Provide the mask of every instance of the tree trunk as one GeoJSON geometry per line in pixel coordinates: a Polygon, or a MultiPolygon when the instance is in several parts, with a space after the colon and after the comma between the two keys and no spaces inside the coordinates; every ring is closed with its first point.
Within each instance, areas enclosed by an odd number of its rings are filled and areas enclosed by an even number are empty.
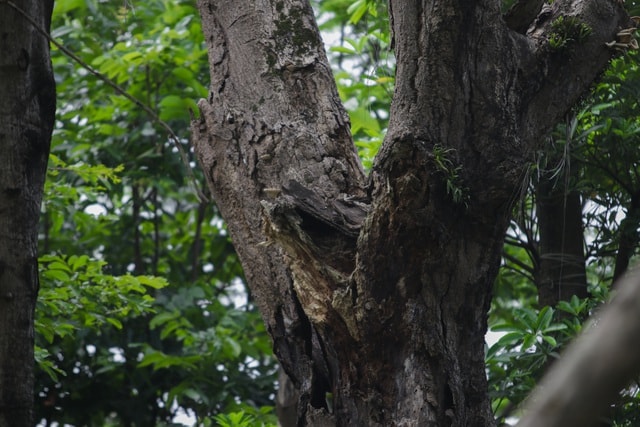
{"type": "Polygon", "coordinates": [[[340,103],[309,3],[299,0],[199,0],[211,71],[210,98],[200,102],[201,118],[192,123],[194,147],[219,208],[228,225],[251,288],[273,340],[275,352],[300,394],[297,424],[320,426],[493,426],[483,361],[486,317],[510,210],[538,142],[588,86],[607,63],[610,53],[603,44],[613,39],[621,22],[626,23],[622,9],[612,1],[572,2],[557,0],[525,37],[506,27],[495,0],[439,2],[390,1],[390,9],[397,61],[396,85],[388,133],[368,179],[364,175],[351,139],[348,118],[340,103]],[[591,36],[560,54],[549,47],[548,38],[555,17],[576,16],[593,30],[591,36]]]}
{"type": "Polygon", "coordinates": [[[37,227],[55,111],[55,87],[49,54],[49,41],[29,22],[29,18],[42,29],[49,29],[53,1],[27,0],[18,3],[20,10],[4,1],[0,1],[0,115],[0,232],[0,427],[33,427],[34,310],[38,288],[37,245],[38,232],[37,227]]]}
{"type": "Polygon", "coordinates": [[[586,269],[584,249],[584,234],[582,222],[582,205],[579,192],[567,190],[565,184],[547,178],[538,183],[536,190],[536,209],[540,238],[539,244],[540,264],[537,270],[536,284],[538,289],[539,306],[556,306],[559,301],[568,301],[574,295],[584,299],[588,296],[586,276],[586,269]]]}
{"type": "Polygon", "coordinates": [[[627,210],[625,218],[621,222],[618,232],[619,236],[618,242],[618,250],[615,258],[613,278],[613,285],[624,275],[628,268],[631,257],[635,254],[640,238],[638,235],[638,228],[640,224],[640,194],[632,194],[627,210]]]}

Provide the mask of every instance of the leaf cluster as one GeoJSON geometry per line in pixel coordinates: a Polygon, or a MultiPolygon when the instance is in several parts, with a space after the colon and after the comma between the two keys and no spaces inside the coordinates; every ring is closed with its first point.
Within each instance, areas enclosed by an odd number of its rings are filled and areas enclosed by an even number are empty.
{"type": "Polygon", "coordinates": [[[388,123],[391,96],[394,84],[395,60],[391,51],[391,40],[386,3],[373,0],[328,0],[316,3],[321,32],[336,39],[328,42],[329,58],[332,64],[339,94],[350,116],[352,136],[366,170],[370,168],[384,137],[388,123]]]}
{"type": "Polygon", "coordinates": [[[583,44],[592,32],[592,28],[577,17],[571,17],[559,16],[551,23],[552,31],[549,36],[549,45],[554,50],[563,50],[569,47],[574,43],[583,44]]]}

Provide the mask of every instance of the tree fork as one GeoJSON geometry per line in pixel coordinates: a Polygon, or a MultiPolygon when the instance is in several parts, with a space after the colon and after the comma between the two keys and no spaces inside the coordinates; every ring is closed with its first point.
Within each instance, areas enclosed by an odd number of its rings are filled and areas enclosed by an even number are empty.
{"type": "Polygon", "coordinates": [[[555,1],[525,36],[507,28],[495,1],[389,2],[397,61],[396,85],[388,133],[367,182],[350,135],[348,118],[339,100],[310,5],[303,0],[235,1],[199,0],[211,71],[210,98],[200,102],[201,118],[192,123],[194,147],[219,208],[228,225],[248,281],[274,343],[275,353],[301,394],[297,423],[309,425],[428,425],[489,426],[494,424],[487,394],[483,351],[486,316],[510,209],[527,166],[542,137],[590,85],[611,55],[605,46],[628,21],[618,3],[608,0],[585,2],[555,1]],[[576,16],[591,29],[590,37],[561,55],[549,47],[548,39],[557,16],[576,16]],[[454,170],[442,167],[443,155],[454,170]]]}

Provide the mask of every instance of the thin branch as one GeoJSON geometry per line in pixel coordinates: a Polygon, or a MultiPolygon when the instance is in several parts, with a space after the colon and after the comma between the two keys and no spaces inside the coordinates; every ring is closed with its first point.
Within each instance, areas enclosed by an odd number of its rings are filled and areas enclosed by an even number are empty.
{"type": "Polygon", "coordinates": [[[66,55],[90,73],[108,85],[117,93],[121,95],[138,107],[142,109],[152,120],[166,131],[177,149],[191,181],[197,196],[201,202],[207,202],[209,201],[200,188],[189,162],[187,155],[180,143],[180,139],[167,123],[162,120],[151,108],[133,96],[113,81],[92,67],[75,54],[60,43],[51,37],[49,33],[44,29],[23,10],[11,0],[0,0],[0,3],[4,3],[8,5],[22,16],[42,35],[50,42],[66,55]]]}
{"type": "MultiPolygon", "coordinates": [[[[515,257],[507,253],[503,252],[503,257],[510,262],[526,272],[527,277],[531,277],[533,282],[536,282],[533,280],[534,272],[535,274],[535,270],[532,266],[527,265],[515,257]]],[[[525,275],[523,272],[519,273],[525,275]]]]}
{"type": "MultiPolygon", "coordinates": [[[[524,249],[531,260],[535,270],[535,266],[539,265],[539,256],[536,245],[535,241],[531,240],[526,241],[522,239],[518,239],[508,235],[506,235],[504,240],[505,244],[524,249]]],[[[528,240],[530,238],[529,234],[525,232],[528,240]]]]}
{"type": "Polygon", "coordinates": [[[535,284],[535,279],[530,275],[523,271],[518,269],[511,265],[507,264],[500,267],[502,268],[512,272],[513,273],[517,275],[521,276],[528,281],[534,284],[535,284]]]}
{"type": "Polygon", "coordinates": [[[506,244],[517,247],[527,250],[531,250],[531,244],[528,242],[524,241],[520,239],[517,239],[511,236],[507,235],[504,240],[506,244]]]}
{"type": "Polygon", "coordinates": [[[154,275],[158,275],[158,266],[160,255],[160,217],[158,214],[159,207],[158,206],[158,190],[155,185],[152,190],[152,201],[151,201],[153,208],[153,241],[153,247],[154,245],[153,254],[152,266],[154,275]]]}

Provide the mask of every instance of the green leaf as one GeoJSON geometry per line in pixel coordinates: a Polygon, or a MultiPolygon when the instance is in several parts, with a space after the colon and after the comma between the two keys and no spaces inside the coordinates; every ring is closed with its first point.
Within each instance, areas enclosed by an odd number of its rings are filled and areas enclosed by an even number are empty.
{"type": "Polygon", "coordinates": [[[65,271],[57,269],[49,269],[43,272],[43,277],[50,280],[56,280],[62,282],[69,282],[70,280],[70,275],[65,271]]]}
{"type": "Polygon", "coordinates": [[[65,14],[70,12],[76,9],[86,9],[86,0],[56,0],[54,4],[54,14],[65,14]]]}
{"type": "Polygon", "coordinates": [[[227,336],[224,340],[223,351],[226,356],[231,359],[238,358],[242,351],[241,345],[237,341],[232,338],[227,336]]]}
{"type": "Polygon", "coordinates": [[[347,11],[351,16],[349,20],[350,23],[354,24],[359,22],[363,15],[367,12],[368,8],[367,1],[365,0],[357,0],[350,5],[347,11]]]}
{"type": "Polygon", "coordinates": [[[557,345],[557,341],[553,337],[548,335],[544,335],[542,338],[543,340],[553,347],[556,347],[557,345]]]}
{"type": "Polygon", "coordinates": [[[536,330],[544,330],[548,327],[551,322],[553,314],[553,309],[547,306],[542,309],[538,315],[536,325],[536,330]]]}
{"type": "Polygon", "coordinates": [[[150,287],[154,289],[161,289],[167,287],[169,284],[167,280],[163,277],[151,276],[136,276],[140,284],[150,287]]]}
{"type": "Polygon", "coordinates": [[[107,317],[106,320],[109,323],[113,325],[116,329],[121,330],[123,327],[123,325],[121,321],[115,318],[111,317],[107,317]]]}
{"type": "Polygon", "coordinates": [[[375,136],[380,134],[380,126],[376,118],[371,115],[370,111],[365,108],[359,108],[350,113],[351,124],[351,128],[352,134],[356,134],[358,131],[362,130],[366,132],[369,136],[375,136]]]}
{"type": "Polygon", "coordinates": [[[358,53],[353,49],[342,46],[333,46],[328,49],[332,52],[342,53],[352,55],[354,55],[358,53]]]}

